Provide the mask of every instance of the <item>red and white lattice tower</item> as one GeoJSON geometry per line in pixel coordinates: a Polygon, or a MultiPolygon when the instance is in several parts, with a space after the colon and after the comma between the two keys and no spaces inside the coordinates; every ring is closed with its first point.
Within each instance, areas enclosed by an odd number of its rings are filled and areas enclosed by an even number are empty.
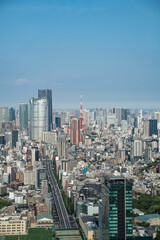
{"type": "Polygon", "coordinates": [[[80,135],[80,144],[82,144],[83,132],[83,131],[85,128],[83,116],[83,112],[82,101],[82,96],[81,94],[80,107],[80,116],[79,121],[80,135]]]}

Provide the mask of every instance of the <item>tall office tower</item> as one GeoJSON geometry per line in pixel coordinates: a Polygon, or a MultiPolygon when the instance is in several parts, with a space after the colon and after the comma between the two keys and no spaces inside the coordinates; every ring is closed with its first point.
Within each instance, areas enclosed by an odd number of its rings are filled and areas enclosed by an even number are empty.
{"type": "Polygon", "coordinates": [[[9,121],[11,122],[15,120],[15,109],[14,108],[10,108],[9,111],[9,121]]]}
{"type": "Polygon", "coordinates": [[[16,148],[16,142],[18,142],[18,130],[12,130],[12,150],[15,146],[16,148]]]}
{"type": "Polygon", "coordinates": [[[132,223],[132,184],[124,178],[122,177],[113,177],[109,176],[104,179],[104,183],[102,187],[102,213],[101,211],[102,219],[102,240],[128,240],[132,239],[132,234],[133,230],[132,223]]]}
{"type": "Polygon", "coordinates": [[[149,120],[149,136],[156,135],[158,135],[157,122],[157,120],[156,119],[153,119],[149,120]]]}
{"type": "Polygon", "coordinates": [[[59,117],[55,117],[55,123],[57,128],[61,128],[61,118],[59,117]]]}
{"type": "Polygon", "coordinates": [[[8,107],[0,107],[0,122],[4,123],[2,122],[8,122],[9,120],[9,116],[8,107]]]}
{"type": "Polygon", "coordinates": [[[127,120],[128,115],[130,114],[130,110],[128,109],[122,109],[122,120],[127,120]]]}
{"type": "Polygon", "coordinates": [[[53,123],[52,118],[52,90],[46,89],[44,90],[38,90],[38,97],[39,99],[46,98],[47,98],[48,102],[48,131],[50,131],[52,127],[51,128],[52,124],[52,121],[53,123]]]}
{"type": "Polygon", "coordinates": [[[82,101],[82,97],[81,95],[80,106],[80,111],[79,124],[80,134],[80,138],[79,143],[81,147],[82,145],[83,135],[83,131],[85,128],[83,116],[83,112],[82,101]]]}
{"type": "Polygon", "coordinates": [[[147,120],[146,119],[143,123],[143,133],[147,138],[149,135],[149,121],[147,120]]]}
{"type": "Polygon", "coordinates": [[[70,117],[70,140],[73,145],[79,145],[80,134],[79,129],[79,122],[77,118],[75,117],[70,117]]]}
{"type": "Polygon", "coordinates": [[[138,123],[138,117],[134,117],[134,127],[137,128],[139,124],[138,123]]]}
{"type": "Polygon", "coordinates": [[[117,121],[118,119],[118,124],[120,124],[122,119],[122,108],[116,108],[115,110],[117,121]]]}
{"type": "Polygon", "coordinates": [[[84,124],[86,128],[88,128],[90,123],[90,110],[88,110],[84,109],[84,124]]]}
{"type": "Polygon", "coordinates": [[[25,130],[23,129],[28,129],[28,104],[26,103],[22,103],[22,101],[19,105],[19,113],[20,127],[20,131],[25,130]]]}
{"type": "Polygon", "coordinates": [[[157,119],[157,126],[159,130],[160,128],[160,111],[156,112],[154,112],[154,118],[157,119]]]}
{"type": "Polygon", "coordinates": [[[30,101],[30,136],[31,140],[41,140],[43,132],[49,131],[48,130],[48,100],[45,98],[39,99],[35,98],[31,98],[30,101]]]}
{"type": "Polygon", "coordinates": [[[59,160],[66,159],[66,135],[62,132],[58,134],[57,146],[58,148],[58,154],[59,160]]]}

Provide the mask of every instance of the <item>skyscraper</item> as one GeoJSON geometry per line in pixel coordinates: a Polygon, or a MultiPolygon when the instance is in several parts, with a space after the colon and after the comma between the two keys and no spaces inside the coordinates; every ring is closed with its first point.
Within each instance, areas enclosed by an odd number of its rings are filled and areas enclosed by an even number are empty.
{"type": "Polygon", "coordinates": [[[79,145],[80,136],[79,127],[79,122],[77,118],[75,117],[70,117],[70,140],[73,145],[79,145]]]}
{"type": "Polygon", "coordinates": [[[24,129],[28,129],[28,104],[26,103],[21,102],[19,105],[19,113],[20,127],[20,131],[22,131],[24,129]]]}
{"type": "Polygon", "coordinates": [[[16,142],[18,142],[18,130],[12,130],[12,148],[16,147],[16,142]]]}
{"type": "Polygon", "coordinates": [[[52,121],[52,90],[46,89],[44,90],[38,90],[38,97],[39,99],[46,98],[47,98],[48,102],[48,131],[52,130],[51,129],[52,121]]]}
{"type": "Polygon", "coordinates": [[[59,117],[55,117],[55,123],[57,128],[61,128],[61,118],[59,117]]]}
{"type": "Polygon", "coordinates": [[[57,147],[58,145],[58,154],[59,160],[66,159],[66,135],[63,133],[59,133],[58,136],[57,147]]]}
{"type": "Polygon", "coordinates": [[[45,98],[39,99],[35,98],[31,98],[30,101],[30,136],[31,140],[41,140],[43,132],[48,131],[48,100],[45,98]]]}
{"type": "Polygon", "coordinates": [[[0,107],[0,122],[4,123],[2,122],[8,122],[9,120],[9,116],[8,107],[0,107]]]}
{"type": "Polygon", "coordinates": [[[152,119],[150,120],[149,121],[149,136],[156,135],[158,135],[157,123],[157,119],[152,119]]]}
{"type": "Polygon", "coordinates": [[[133,233],[132,224],[132,184],[124,178],[122,177],[113,177],[109,176],[104,179],[104,183],[102,189],[102,210],[101,214],[102,220],[102,240],[117,240],[115,239],[124,240],[128,240],[132,239],[132,231],[133,233]]]}
{"type": "Polygon", "coordinates": [[[9,121],[11,122],[15,120],[15,109],[11,107],[9,110],[9,121]]]}
{"type": "Polygon", "coordinates": [[[117,121],[118,119],[118,124],[120,124],[122,119],[122,108],[116,108],[115,110],[117,121]]]}

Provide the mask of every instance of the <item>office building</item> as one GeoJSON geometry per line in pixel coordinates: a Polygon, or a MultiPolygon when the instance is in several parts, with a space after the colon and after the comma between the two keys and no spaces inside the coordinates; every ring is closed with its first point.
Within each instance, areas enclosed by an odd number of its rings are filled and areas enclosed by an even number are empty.
{"type": "Polygon", "coordinates": [[[24,218],[19,215],[14,214],[10,215],[7,215],[0,218],[0,233],[1,237],[3,235],[26,235],[27,233],[27,219],[22,219],[24,218]]]}
{"type": "Polygon", "coordinates": [[[70,117],[70,140],[73,145],[79,145],[80,136],[79,127],[79,122],[77,118],[75,117],[70,117]]]}
{"type": "Polygon", "coordinates": [[[46,177],[46,169],[44,168],[38,168],[37,170],[36,168],[35,175],[35,186],[37,189],[41,189],[41,185],[43,180],[47,180],[46,177]]]}
{"type": "Polygon", "coordinates": [[[38,90],[38,97],[39,99],[46,98],[48,101],[48,127],[47,131],[50,131],[51,130],[52,122],[52,90],[46,89],[44,90],[38,90]]]}
{"type": "Polygon", "coordinates": [[[23,129],[28,129],[28,104],[26,103],[20,103],[19,106],[19,117],[20,127],[20,131],[25,130],[23,129]]]}
{"type": "Polygon", "coordinates": [[[102,188],[102,210],[101,214],[102,220],[102,240],[113,240],[117,239],[122,240],[131,240],[132,238],[133,227],[132,226],[132,185],[129,181],[122,177],[117,177],[107,176],[109,177],[105,177],[104,182],[102,188]]]}
{"type": "Polygon", "coordinates": [[[31,158],[32,166],[34,166],[35,162],[39,161],[39,151],[38,147],[34,147],[36,148],[32,148],[31,151],[31,158]]]}
{"type": "Polygon", "coordinates": [[[122,117],[122,108],[116,108],[115,110],[116,116],[118,123],[119,125],[121,123],[122,117]]]}
{"type": "Polygon", "coordinates": [[[84,115],[83,113],[84,123],[85,127],[88,128],[90,124],[90,110],[88,110],[84,109],[84,115]]]}
{"type": "Polygon", "coordinates": [[[59,160],[66,159],[66,135],[62,132],[58,134],[57,145],[58,150],[58,154],[59,160]]]}
{"type": "Polygon", "coordinates": [[[44,132],[48,131],[48,100],[45,98],[39,99],[35,98],[31,98],[30,101],[30,136],[31,140],[42,140],[43,131],[44,132]]]}
{"type": "Polygon", "coordinates": [[[10,122],[15,121],[15,109],[14,108],[10,108],[9,111],[9,120],[10,122]]]}
{"type": "Polygon", "coordinates": [[[156,135],[158,135],[157,123],[157,119],[152,119],[150,120],[149,121],[149,136],[156,135]]]}
{"type": "Polygon", "coordinates": [[[18,142],[18,130],[12,130],[12,149],[16,147],[16,142],[18,142]]]}
{"type": "Polygon", "coordinates": [[[0,122],[2,123],[10,121],[9,120],[9,116],[8,107],[0,107],[0,122]]]}
{"type": "Polygon", "coordinates": [[[24,185],[35,185],[35,171],[25,171],[24,174],[24,185]]]}
{"type": "Polygon", "coordinates": [[[61,128],[61,118],[59,117],[55,117],[55,123],[57,128],[61,128]]]}
{"type": "Polygon", "coordinates": [[[146,119],[143,123],[143,133],[147,138],[149,135],[149,121],[147,120],[146,119]]]}
{"type": "Polygon", "coordinates": [[[52,132],[52,131],[48,132],[43,132],[43,139],[42,139],[44,143],[50,144],[54,144],[53,145],[57,143],[57,132],[55,131],[52,132]]]}

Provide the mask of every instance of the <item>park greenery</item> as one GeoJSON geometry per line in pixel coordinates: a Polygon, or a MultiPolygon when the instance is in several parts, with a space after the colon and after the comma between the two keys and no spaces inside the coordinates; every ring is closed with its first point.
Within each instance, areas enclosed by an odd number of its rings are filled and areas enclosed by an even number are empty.
{"type": "Polygon", "coordinates": [[[160,196],[153,196],[152,198],[152,196],[148,194],[136,193],[135,199],[133,199],[133,208],[136,208],[140,210],[146,214],[156,214],[154,213],[160,214],[160,196]]]}
{"type": "Polygon", "coordinates": [[[12,202],[7,200],[2,200],[4,199],[0,200],[0,209],[4,208],[3,207],[12,205],[12,202]]]}
{"type": "Polygon", "coordinates": [[[73,204],[71,200],[72,199],[68,197],[62,189],[62,195],[64,202],[69,214],[70,214],[70,215],[74,213],[74,208],[73,204]]]}
{"type": "Polygon", "coordinates": [[[5,236],[6,240],[18,240],[16,239],[21,240],[52,240],[53,238],[53,236],[52,229],[34,228],[36,229],[29,229],[28,234],[29,235],[19,235],[19,236],[17,235],[5,236]]]}

